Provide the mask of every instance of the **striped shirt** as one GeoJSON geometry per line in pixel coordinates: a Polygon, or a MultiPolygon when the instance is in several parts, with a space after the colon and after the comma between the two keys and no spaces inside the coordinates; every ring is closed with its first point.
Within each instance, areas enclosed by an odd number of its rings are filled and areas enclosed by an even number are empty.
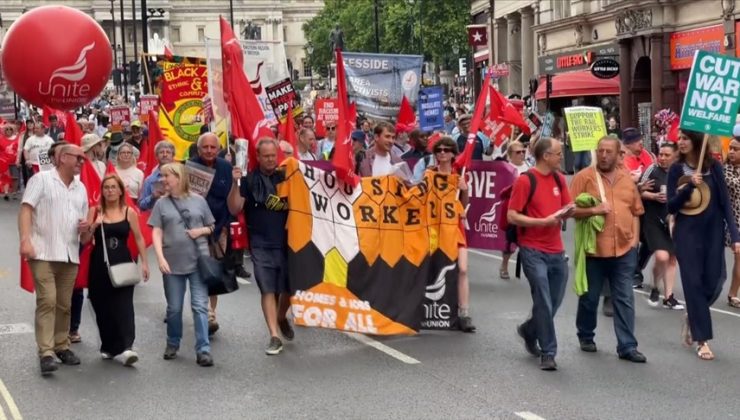
{"type": "Polygon", "coordinates": [[[23,197],[23,204],[29,205],[33,208],[31,242],[36,255],[35,259],[44,261],[65,262],[79,263],[79,249],[80,243],[77,228],[79,221],[87,218],[88,210],[87,192],[83,184],[75,177],[68,187],[61,179],[57,170],[52,170],[34,175],[29,181],[23,197]]]}

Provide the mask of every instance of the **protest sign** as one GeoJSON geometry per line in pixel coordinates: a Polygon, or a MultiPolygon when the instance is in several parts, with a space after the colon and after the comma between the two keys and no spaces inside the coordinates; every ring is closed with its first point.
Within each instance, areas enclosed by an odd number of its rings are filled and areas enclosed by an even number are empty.
{"type": "Polygon", "coordinates": [[[292,104],[293,114],[294,117],[302,114],[303,111],[301,105],[300,97],[294,89],[292,82],[289,77],[265,88],[266,93],[276,117],[282,122],[284,122],[290,105],[292,104]]]}
{"type": "Polygon", "coordinates": [[[315,102],[315,112],[316,114],[315,129],[317,137],[326,137],[325,122],[337,122],[339,118],[339,103],[337,99],[317,99],[315,102]]]}
{"type": "Polygon", "coordinates": [[[553,133],[554,122],[554,114],[551,112],[546,112],[544,117],[544,121],[542,126],[541,135],[542,138],[547,137],[551,137],[553,133]]]}
{"type": "Polygon", "coordinates": [[[697,50],[694,56],[680,120],[680,128],[701,132],[705,134],[732,137],[733,129],[740,104],[740,60],[722,55],[714,54],[705,51],[697,50]]]}
{"type": "Polygon", "coordinates": [[[419,100],[419,105],[420,129],[423,131],[432,131],[436,129],[440,129],[444,127],[443,110],[443,89],[439,86],[430,87],[422,89],[419,100]]]}
{"type": "Polygon", "coordinates": [[[531,132],[533,133],[542,126],[542,122],[540,118],[536,113],[532,112],[530,112],[526,121],[529,127],[531,132]]]}
{"type": "Polygon", "coordinates": [[[210,168],[192,161],[186,161],[185,168],[188,175],[191,190],[205,198],[209,191],[215,175],[215,169],[210,168]]]}
{"type": "Polygon", "coordinates": [[[50,170],[54,168],[51,158],[48,153],[48,151],[40,151],[38,154],[39,170],[42,171],[46,171],[50,170]]]}
{"type": "Polygon", "coordinates": [[[150,109],[158,113],[158,107],[159,99],[158,95],[141,95],[140,99],[139,112],[139,120],[145,123],[148,123],[148,116],[150,109]]]}
{"type": "Polygon", "coordinates": [[[467,243],[470,248],[493,250],[506,250],[506,232],[499,229],[505,215],[501,208],[502,204],[500,194],[507,187],[512,185],[517,176],[517,171],[513,166],[503,161],[473,161],[466,177],[468,185],[469,203],[467,211],[467,220],[466,233],[467,243]]]}
{"type": "Polygon", "coordinates": [[[109,110],[111,130],[112,133],[118,133],[123,131],[123,122],[131,122],[131,112],[130,108],[126,105],[118,105],[114,106],[111,106],[109,110]]]}
{"type": "Polygon", "coordinates": [[[565,116],[568,128],[567,130],[570,138],[571,146],[573,152],[586,151],[595,150],[600,139],[607,135],[606,126],[602,109],[595,107],[572,107],[564,109],[565,116]]]}

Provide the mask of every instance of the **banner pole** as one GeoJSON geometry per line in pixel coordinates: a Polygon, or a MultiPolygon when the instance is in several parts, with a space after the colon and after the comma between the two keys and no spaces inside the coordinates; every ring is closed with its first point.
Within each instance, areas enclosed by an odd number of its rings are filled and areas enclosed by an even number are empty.
{"type": "Polygon", "coordinates": [[[598,187],[599,191],[600,198],[602,203],[606,202],[605,191],[602,178],[597,166],[596,151],[591,149],[590,153],[591,153],[592,168],[593,167],[598,187]]]}
{"type": "Polygon", "coordinates": [[[697,173],[701,175],[702,171],[703,163],[706,152],[708,142],[709,134],[705,133],[703,139],[702,145],[699,158],[699,161],[697,165],[697,173]]]}
{"type": "Polygon", "coordinates": [[[151,83],[150,74],[148,68],[148,58],[149,54],[142,53],[141,58],[143,62],[143,66],[145,71],[145,77],[147,84],[148,90],[149,95],[153,92],[151,83]]]}

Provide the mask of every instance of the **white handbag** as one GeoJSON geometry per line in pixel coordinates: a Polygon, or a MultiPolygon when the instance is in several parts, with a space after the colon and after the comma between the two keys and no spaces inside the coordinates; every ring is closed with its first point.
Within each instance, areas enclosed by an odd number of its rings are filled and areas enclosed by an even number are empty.
{"type": "Polygon", "coordinates": [[[100,225],[103,244],[104,256],[104,260],[107,267],[110,279],[113,287],[118,288],[137,285],[141,281],[141,277],[138,266],[135,262],[128,262],[111,265],[109,262],[107,249],[108,245],[105,238],[103,223],[100,225]]]}

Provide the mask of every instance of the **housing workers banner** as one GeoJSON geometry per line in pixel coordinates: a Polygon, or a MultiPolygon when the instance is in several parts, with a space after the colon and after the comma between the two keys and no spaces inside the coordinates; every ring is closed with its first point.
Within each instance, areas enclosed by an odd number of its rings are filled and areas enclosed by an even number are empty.
{"type": "Polygon", "coordinates": [[[394,120],[397,116],[404,94],[413,108],[418,98],[422,66],[423,61],[422,56],[361,53],[347,52],[343,54],[350,101],[356,103],[358,114],[363,114],[374,119],[389,120],[394,120]]]}
{"type": "Polygon", "coordinates": [[[296,325],[328,328],[379,335],[413,334],[420,328],[452,328],[457,322],[457,267],[458,247],[463,238],[459,223],[462,207],[456,197],[458,175],[429,174],[419,185],[407,187],[395,176],[364,178],[355,189],[338,181],[333,173],[290,158],[283,163],[286,179],[278,186],[278,195],[287,201],[289,212],[287,224],[289,252],[289,275],[291,287],[295,292],[291,302],[296,325]]]}
{"type": "Polygon", "coordinates": [[[188,156],[188,150],[191,144],[197,141],[201,128],[205,120],[203,112],[203,97],[208,93],[208,73],[205,60],[198,58],[178,57],[176,61],[161,60],[157,63],[161,69],[161,75],[159,79],[160,99],[159,123],[163,134],[174,143],[176,150],[175,159],[184,161],[188,156]]]}

